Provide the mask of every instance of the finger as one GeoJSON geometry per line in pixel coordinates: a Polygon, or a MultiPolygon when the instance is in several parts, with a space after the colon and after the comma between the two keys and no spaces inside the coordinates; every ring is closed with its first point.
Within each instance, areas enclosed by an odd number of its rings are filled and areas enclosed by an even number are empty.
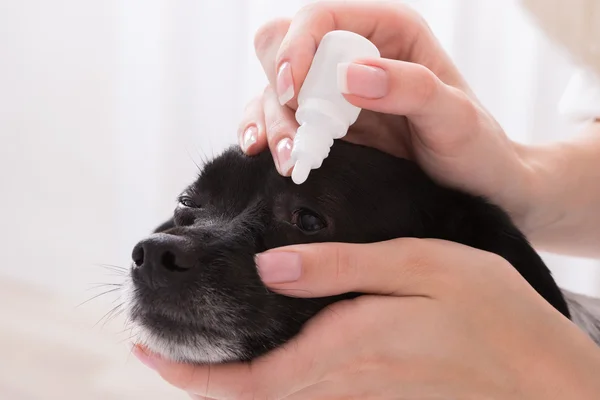
{"type": "MultiPolygon", "coordinates": [[[[325,34],[334,30],[348,30],[359,34],[371,40],[379,49],[383,57],[405,60],[422,64],[439,74],[441,79],[448,80],[448,84],[464,84],[463,80],[422,17],[406,5],[387,2],[317,2],[304,7],[292,20],[275,59],[276,75],[270,77],[271,82],[275,80],[278,95],[282,104],[295,98],[307,74],[320,41],[325,34]]],[[[264,61],[269,62],[270,57],[264,61]]]]}
{"type": "Polygon", "coordinates": [[[252,384],[252,371],[247,363],[241,363],[199,366],[175,363],[164,359],[139,345],[135,345],[132,352],[141,362],[158,372],[161,377],[170,384],[192,395],[223,400],[243,398],[244,394],[249,391],[252,384]]]}
{"type": "Polygon", "coordinates": [[[452,287],[453,282],[469,279],[470,265],[471,260],[481,260],[482,251],[455,243],[431,239],[402,238],[379,243],[363,244],[327,243],[290,246],[274,249],[258,255],[256,259],[258,271],[263,281],[273,290],[289,296],[300,297],[321,297],[353,292],[402,296],[416,296],[437,297],[441,288],[452,287]]]}
{"type": "Polygon", "coordinates": [[[479,130],[473,128],[478,126],[480,108],[472,99],[461,91],[444,83],[430,70],[419,64],[386,59],[371,59],[338,65],[338,83],[347,100],[359,107],[383,113],[407,116],[416,129],[425,146],[443,155],[468,142],[476,136],[479,130]]]}
{"type": "Polygon", "coordinates": [[[264,117],[263,100],[263,96],[259,96],[251,100],[245,108],[238,130],[238,141],[242,149],[246,154],[251,155],[257,154],[266,148],[267,142],[264,117]]]}
{"type": "MultiPolygon", "coordinates": [[[[291,19],[277,19],[267,23],[260,28],[255,35],[254,42],[255,52],[261,64],[270,84],[273,88],[277,88],[277,72],[276,57],[280,46],[288,30],[291,23],[291,19]]],[[[296,109],[297,103],[291,101],[288,105],[296,109]]]]}
{"type": "Polygon", "coordinates": [[[280,174],[284,176],[289,176],[293,166],[291,158],[291,152],[293,145],[293,139],[299,124],[296,122],[293,110],[286,106],[281,106],[273,89],[269,88],[265,92],[263,99],[264,115],[266,130],[266,137],[268,142],[268,146],[274,159],[276,167],[280,174]]]}
{"type": "MultiPolygon", "coordinates": [[[[324,346],[319,346],[309,335],[301,339],[295,338],[273,351],[248,363],[230,363],[201,366],[176,363],[166,360],[144,348],[138,345],[134,347],[133,354],[145,364],[155,370],[168,383],[190,394],[210,399],[229,400],[244,398],[283,398],[289,394],[299,391],[316,382],[314,377],[319,372],[314,367],[315,349],[319,349],[322,355],[325,348],[331,348],[335,343],[329,343],[324,346]]],[[[331,342],[336,338],[339,343],[341,338],[332,335],[331,342]]]]}

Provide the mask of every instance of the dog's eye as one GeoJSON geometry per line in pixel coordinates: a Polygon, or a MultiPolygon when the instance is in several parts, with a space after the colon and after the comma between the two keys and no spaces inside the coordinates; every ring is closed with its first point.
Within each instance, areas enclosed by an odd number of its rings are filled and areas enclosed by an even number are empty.
{"type": "Polygon", "coordinates": [[[295,211],[292,223],[300,229],[307,233],[314,233],[319,231],[325,228],[325,224],[321,217],[320,217],[313,212],[309,210],[303,209],[295,211]]]}
{"type": "Polygon", "coordinates": [[[179,202],[182,206],[190,208],[199,208],[199,205],[195,203],[195,201],[189,196],[182,196],[179,198],[179,202]]]}

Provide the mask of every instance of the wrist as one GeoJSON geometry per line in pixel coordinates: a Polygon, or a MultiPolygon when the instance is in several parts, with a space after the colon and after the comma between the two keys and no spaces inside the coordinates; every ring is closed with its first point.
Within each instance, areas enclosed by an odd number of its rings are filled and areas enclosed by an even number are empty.
{"type": "Polygon", "coordinates": [[[568,141],[536,146],[519,146],[518,152],[529,180],[523,212],[515,222],[534,245],[542,250],[586,257],[595,257],[599,255],[597,243],[600,236],[600,215],[596,212],[600,197],[600,171],[597,166],[600,155],[600,124],[595,123],[588,126],[578,137],[568,141]]]}
{"type": "Polygon", "coordinates": [[[538,146],[518,146],[518,153],[529,183],[525,185],[524,206],[519,217],[514,219],[517,225],[535,246],[543,250],[583,257],[599,257],[598,240],[600,233],[600,215],[597,210],[600,199],[600,171],[598,167],[600,158],[600,123],[591,123],[584,128],[579,136],[571,140],[538,146]]]}
{"type": "Polygon", "coordinates": [[[532,145],[514,144],[521,161],[521,169],[524,185],[519,213],[515,217],[515,223],[524,234],[531,239],[535,239],[540,233],[561,222],[565,217],[565,194],[568,190],[569,180],[566,173],[568,165],[568,153],[565,148],[566,144],[560,143],[556,143],[548,145],[532,145]]]}

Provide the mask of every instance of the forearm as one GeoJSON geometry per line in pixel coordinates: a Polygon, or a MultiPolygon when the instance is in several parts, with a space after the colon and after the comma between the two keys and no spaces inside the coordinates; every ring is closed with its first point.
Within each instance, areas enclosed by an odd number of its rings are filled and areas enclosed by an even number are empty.
{"type": "Polygon", "coordinates": [[[531,199],[528,216],[522,223],[522,228],[534,245],[543,250],[585,257],[600,257],[600,120],[586,127],[580,136],[576,139],[544,146],[528,147],[524,150],[524,158],[532,174],[531,199]]]}

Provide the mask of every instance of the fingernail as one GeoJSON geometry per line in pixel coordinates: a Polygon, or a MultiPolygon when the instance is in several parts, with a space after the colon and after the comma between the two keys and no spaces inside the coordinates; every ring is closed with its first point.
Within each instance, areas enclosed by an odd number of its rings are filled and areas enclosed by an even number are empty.
{"type": "Polygon", "coordinates": [[[257,142],[258,136],[258,128],[254,125],[250,125],[244,132],[242,139],[242,148],[244,152],[247,152],[251,146],[257,142]]]}
{"type": "Polygon", "coordinates": [[[264,283],[281,283],[292,282],[298,280],[301,274],[301,258],[298,253],[284,252],[275,251],[277,252],[264,253],[258,254],[256,258],[256,263],[259,274],[264,283]]]}
{"type": "Polygon", "coordinates": [[[285,62],[280,65],[277,76],[277,83],[276,81],[278,99],[281,105],[284,105],[291,100],[294,96],[294,90],[293,79],[292,75],[291,66],[289,62],[285,62]]]}
{"type": "Polygon", "coordinates": [[[344,94],[349,94],[366,98],[373,99],[381,98],[387,95],[389,88],[389,79],[386,71],[380,68],[376,67],[353,63],[338,63],[337,78],[338,89],[344,94]]]}
{"type": "Polygon", "coordinates": [[[277,160],[279,167],[280,173],[283,175],[288,175],[293,166],[293,163],[291,158],[291,154],[293,146],[293,141],[289,138],[284,138],[277,144],[276,148],[277,160]]]}
{"type": "Polygon", "coordinates": [[[134,345],[132,351],[133,355],[141,362],[146,366],[154,370],[156,369],[156,365],[155,362],[152,357],[148,354],[138,345],[134,345]]]}

